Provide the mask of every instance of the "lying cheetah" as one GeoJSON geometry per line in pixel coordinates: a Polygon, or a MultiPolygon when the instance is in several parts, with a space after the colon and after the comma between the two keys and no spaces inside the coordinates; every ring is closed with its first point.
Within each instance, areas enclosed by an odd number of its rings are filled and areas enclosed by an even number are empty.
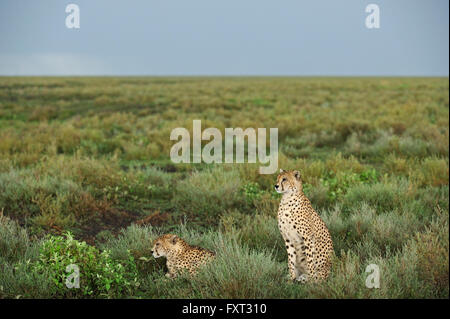
{"type": "Polygon", "coordinates": [[[275,188],[277,192],[283,194],[278,211],[278,225],[287,249],[289,271],[291,279],[304,282],[310,278],[314,281],[325,279],[329,273],[333,251],[333,243],[329,232],[325,224],[317,213],[312,207],[310,202],[303,192],[302,180],[299,171],[284,171],[280,169],[275,188]]]}
{"type": "Polygon", "coordinates": [[[205,263],[209,260],[215,257],[215,253],[197,246],[192,246],[176,235],[170,234],[166,234],[157,238],[155,241],[151,252],[156,259],[163,256],[167,258],[167,266],[168,270],[167,277],[172,278],[176,277],[179,272],[183,270],[188,270],[190,274],[195,274],[197,268],[205,263]]]}

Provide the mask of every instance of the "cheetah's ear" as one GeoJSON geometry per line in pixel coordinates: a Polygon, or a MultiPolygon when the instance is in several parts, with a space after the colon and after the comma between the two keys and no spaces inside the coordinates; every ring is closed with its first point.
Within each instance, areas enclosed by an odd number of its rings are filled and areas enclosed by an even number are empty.
{"type": "Polygon", "coordinates": [[[299,171],[295,170],[293,173],[295,178],[298,180],[300,180],[301,176],[299,171]]]}
{"type": "Polygon", "coordinates": [[[173,235],[171,238],[171,242],[172,244],[176,244],[178,238],[177,235],[173,235]]]}
{"type": "Polygon", "coordinates": [[[280,168],[280,171],[278,172],[283,173],[284,171],[284,170],[280,168]]]}

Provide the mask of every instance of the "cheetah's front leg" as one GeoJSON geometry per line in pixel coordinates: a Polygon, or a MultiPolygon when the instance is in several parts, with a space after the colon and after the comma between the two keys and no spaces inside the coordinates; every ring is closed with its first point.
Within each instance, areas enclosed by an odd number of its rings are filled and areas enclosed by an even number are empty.
{"type": "Polygon", "coordinates": [[[288,256],[288,262],[289,274],[291,278],[291,279],[295,281],[298,277],[299,275],[298,271],[296,267],[297,254],[294,248],[290,246],[286,243],[287,252],[288,256]]]}
{"type": "Polygon", "coordinates": [[[314,238],[313,236],[305,236],[304,239],[304,244],[303,248],[305,252],[306,262],[305,264],[307,271],[308,274],[306,278],[307,280],[311,278],[314,281],[316,278],[316,269],[315,264],[316,252],[314,238]]]}
{"type": "Polygon", "coordinates": [[[298,244],[296,248],[296,256],[295,267],[297,271],[297,275],[296,280],[300,282],[305,283],[308,279],[308,268],[306,262],[306,255],[303,248],[302,250],[302,244],[298,244]]]}
{"type": "Polygon", "coordinates": [[[167,261],[166,265],[168,270],[168,271],[165,276],[172,279],[176,277],[177,275],[177,266],[176,268],[172,261],[168,260],[167,261]]]}

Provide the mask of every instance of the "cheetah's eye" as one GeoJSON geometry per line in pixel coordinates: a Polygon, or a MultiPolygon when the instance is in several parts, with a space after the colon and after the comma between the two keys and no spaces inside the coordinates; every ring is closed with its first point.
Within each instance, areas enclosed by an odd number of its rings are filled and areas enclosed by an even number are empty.
{"type": "Polygon", "coordinates": [[[284,182],[288,179],[284,178],[283,177],[282,182],[284,182]]]}

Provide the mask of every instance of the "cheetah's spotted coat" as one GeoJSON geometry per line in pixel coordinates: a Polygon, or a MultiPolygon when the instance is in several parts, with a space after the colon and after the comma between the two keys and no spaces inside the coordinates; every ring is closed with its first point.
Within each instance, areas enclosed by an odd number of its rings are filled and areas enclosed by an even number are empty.
{"type": "Polygon", "coordinates": [[[329,232],[324,222],[313,208],[309,200],[303,192],[302,182],[299,171],[286,171],[280,170],[275,188],[278,192],[283,194],[278,211],[278,224],[287,249],[289,271],[291,279],[303,282],[309,279],[313,281],[321,280],[327,278],[331,265],[331,259],[333,252],[333,243],[329,232]]]}
{"type": "Polygon", "coordinates": [[[175,235],[171,234],[166,234],[157,238],[154,242],[152,253],[155,258],[164,256],[168,259],[166,264],[168,269],[167,277],[172,278],[176,277],[181,271],[186,270],[191,274],[195,274],[197,269],[211,259],[215,257],[215,253],[200,247],[190,245],[182,239],[175,235]]]}

